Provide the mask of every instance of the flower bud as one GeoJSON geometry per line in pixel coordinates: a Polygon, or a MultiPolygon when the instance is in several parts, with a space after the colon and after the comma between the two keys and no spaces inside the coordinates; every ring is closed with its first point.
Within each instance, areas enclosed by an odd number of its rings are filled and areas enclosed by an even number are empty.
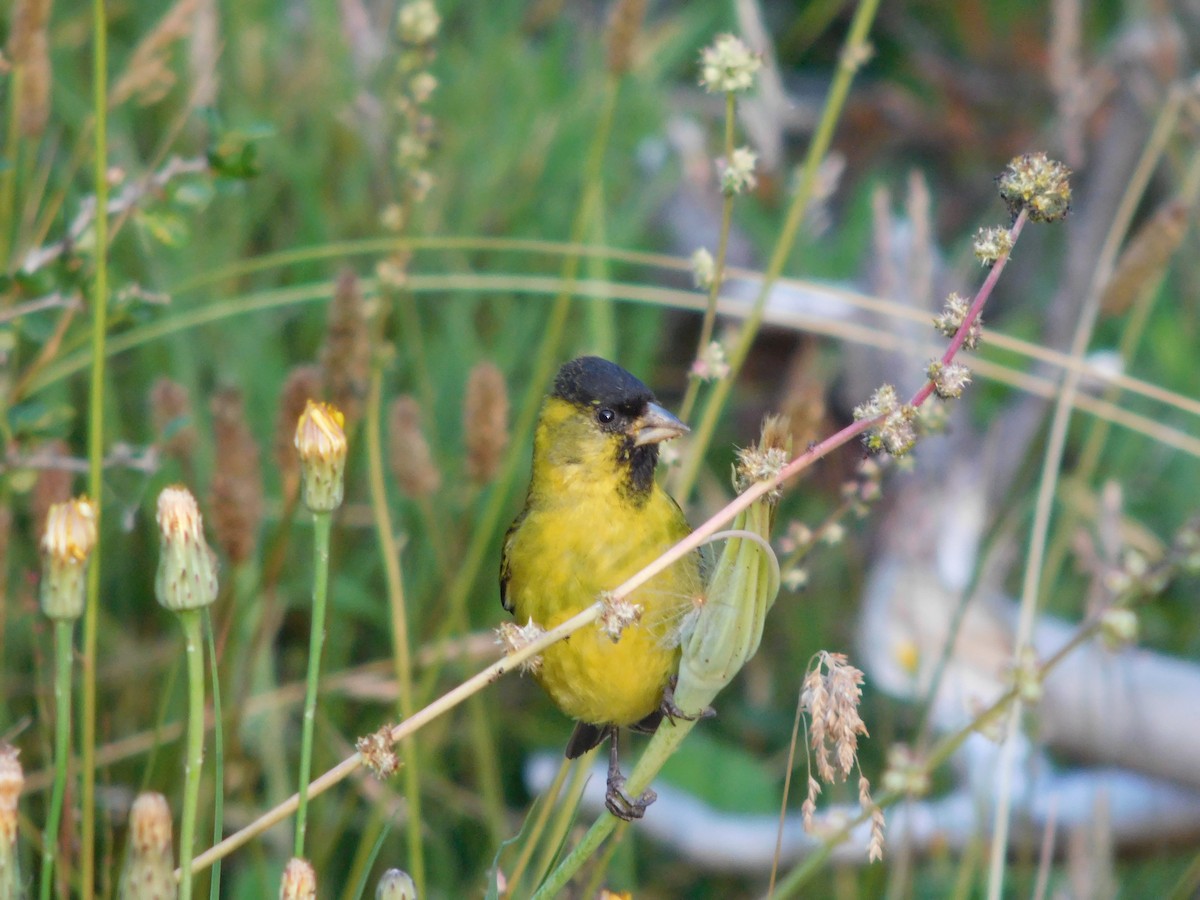
{"type": "Polygon", "coordinates": [[[344,495],[344,474],[348,445],[343,428],[344,420],[340,411],[334,406],[310,400],[300,417],[295,436],[295,445],[299,454],[304,475],[304,500],[309,509],[315,512],[330,512],[340,506],[344,495]]]}
{"type": "Polygon", "coordinates": [[[41,545],[43,560],[43,575],[40,594],[42,611],[49,617],[55,619],[76,619],[83,613],[85,599],[87,562],[97,542],[96,506],[84,496],[50,506],[41,545]]]}
{"type": "Polygon", "coordinates": [[[166,798],[161,794],[153,792],[139,794],[131,806],[129,817],[129,834],[126,851],[126,857],[120,880],[119,897],[123,900],[142,900],[146,898],[170,898],[176,896],[176,886],[172,848],[172,823],[170,809],[166,798]]]}
{"type": "Polygon", "coordinates": [[[307,860],[299,858],[292,858],[286,866],[282,876],[279,896],[281,900],[315,900],[317,895],[315,870],[307,860]]]}
{"type": "MultiPolygon", "coordinates": [[[[776,599],[780,586],[779,567],[769,544],[776,495],[768,494],[738,514],[731,529],[753,533],[762,540],[736,536],[727,540],[708,586],[707,599],[696,616],[690,632],[685,635],[674,701],[685,711],[702,710],[725,687],[756,652],[760,643],[766,615],[776,599]]],[[[773,479],[778,473],[777,460],[786,460],[786,429],[777,418],[764,423],[763,438],[756,447],[744,452],[734,479],[743,490],[751,481],[773,479]]]]}
{"type": "Polygon", "coordinates": [[[18,758],[18,751],[12,746],[0,742],[0,897],[21,897],[24,886],[21,879],[17,844],[18,830],[18,803],[24,784],[23,770],[18,758]]]}
{"type": "Polygon", "coordinates": [[[202,518],[194,496],[184,486],[170,486],[160,493],[157,506],[157,516],[161,537],[160,559],[155,582],[156,597],[162,606],[176,612],[206,607],[216,599],[218,588],[216,557],[204,538],[202,518]]]}
{"type": "Polygon", "coordinates": [[[416,900],[418,895],[412,878],[405,872],[395,867],[385,872],[378,883],[376,893],[376,900],[416,900]]]}

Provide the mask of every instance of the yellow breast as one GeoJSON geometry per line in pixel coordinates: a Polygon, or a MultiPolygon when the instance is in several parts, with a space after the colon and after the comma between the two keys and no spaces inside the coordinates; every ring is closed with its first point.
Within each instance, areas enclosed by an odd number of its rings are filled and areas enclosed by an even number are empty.
{"type": "MultiPolygon", "coordinates": [[[[689,533],[687,524],[675,503],[656,485],[637,504],[619,488],[619,472],[602,460],[586,460],[540,472],[522,520],[509,539],[506,551],[508,571],[507,596],[517,623],[532,621],[548,629],[573,616],[646,565],[689,533]]],[[[592,724],[629,725],[658,709],[664,687],[678,666],[678,630],[702,586],[694,555],[669,568],[629,598],[644,609],[640,622],[626,629],[616,643],[593,624],[545,651],[537,678],[554,701],[567,715],[592,724]]]]}

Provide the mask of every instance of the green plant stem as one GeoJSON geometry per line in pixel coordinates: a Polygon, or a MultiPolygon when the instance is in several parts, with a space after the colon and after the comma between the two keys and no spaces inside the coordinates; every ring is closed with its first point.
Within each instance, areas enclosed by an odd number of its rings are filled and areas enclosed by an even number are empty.
{"type": "MultiPolygon", "coordinates": [[[[638,797],[648,786],[666,761],[699,720],[678,719],[673,722],[667,720],[662,723],[643,753],[625,785],[625,790],[629,796],[638,797]]],[[[593,855],[622,820],[606,811],[591,827],[580,842],[547,878],[534,895],[534,900],[544,900],[559,896],[570,880],[587,860],[593,855]]]]}
{"type": "MultiPolygon", "coordinates": [[[[1118,347],[1118,355],[1127,367],[1133,367],[1138,348],[1156,301],[1162,294],[1161,288],[1166,276],[1164,271],[1139,291],[1133,308],[1122,327],[1118,347]]],[[[1042,584],[1043,593],[1049,590],[1061,571],[1081,514],[1077,506],[1065,507],[1062,525],[1056,529],[1056,537],[1048,552],[1042,584]]],[[[1093,418],[1079,454],[1073,475],[1074,480],[1081,484],[1090,484],[1113,423],[1093,418]]],[[[1192,154],[1178,199],[1189,210],[1195,205],[1197,193],[1200,189],[1200,149],[1192,154]]],[[[1119,398],[1120,390],[1115,384],[1105,388],[1103,399],[1111,403],[1119,398]]],[[[1170,110],[1164,109],[1164,115],[1170,110]]]]}
{"type": "MultiPolygon", "coordinates": [[[[1083,370],[1079,367],[1066,370],[1056,401],[1045,449],[1024,571],[1013,658],[1016,663],[1031,644],[1054,500],[1064,456],[1068,429],[1083,370]]],[[[1101,288],[1111,276],[1120,245],[1175,124],[1183,96],[1179,89],[1170,94],[1131,176],[1099,253],[1069,350],[1070,359],[1081,361],[1087,349],[1100,311],[1101,288]]],[[[1023,705],[1018,697],[1009,714],[1007,737],[1001,748],[998,773],[997,806],[993,824],[987,896],[991,900],[999,900],[1002,894],[1007,854],[1012,777],[1017,743],[1014,736],[1019,729],[1023,705]]]]}
{"type": "MultiPolygon", "coordinates": [[[[711,341],[714,331],[718,297],[723,282],[734,199],[734,194],[726,194],[723,200],[719,237],[712,281],[710,286],[700,336],[697,344],[696,359],[700,358],[711,341]]],[[[735,114],[736,105],[734,92],[727,92],[726,97],[724,148],[725,159],[730,160],[733,154],[735,114]]],[[[680,419],[686,423],[691,414],[698,395],[701,379],[693,375],[689,379],[685,394],[678,413],[680,419]]]]}
{"type": "Polygon", "coordinates": [[[293,856],[304,859],[304,852],[308,799],[308,788],[312,764],[313,737],[321,658],[324,640],[328,589],[329,553],[332,517],[330,512],[314,512],[314,563],[312,615],[305,701],[302,723],[302,734],[297,813],[293,856]]]}
{"type": "Polygon", "coordinates": [[[184,632],[188,681],[188,722],[184,796],[180,829],[180,871],[179,900],[191,900],[193,884],[192,862],[202,770],[205,732],[204,666],[201,610],[179,610],[179,620],[184,632]]]}
{"type": "MultiPolygon", "coordinates": [[[[210,609],[206,608],[204,612],[204,629],[208,651],[213,703],[214,782],[213,816],[213,844],[220,842],[224,828],[224,729],[217,648],[210,609]]],[[[222,864],[219,859],[214,865],[210,879],[210,900],[219,900],[222,864]]]]}
{"type": "Polygon", "coordinates": [[[43,855],[39,897],[43,900],[49,900],[53,886],[53,873],[62,814],[70,752],[72,667],[74,619],[56,619],[54,623],[55,645],[55,773],[43,841],[43,855]]]}
{"type": "MultiPolygon", "coordinates": [[[[408,718],[414,712],[414,699],[410,640],[408,630],[408,615],[403,576],[386,490],[382,446],[382,362],[377,360],[372,369],[366,404],[365,430],[369,491],[389,604],[393,647],[392,659],[398,687],[398,707],[401,718],[408,718]]],[[[400,748],[404,764],[404,789],[407,808],[406,830],[408,857],[407,869],[413,878],[419,895],[424,895],[425,876],[422,828],[419,761],[415,740],[403,741],[400,748]]]]}
{"type": "Polygon", "coordinates": [[[508,888],[504,894],[506,898],[512,896],[512,892],[518,887],[554,809],[571,764],[564,757],[550,786],[537,801],[535,818],[526,834],[516,861],[507,874],[508,888]]]}
{"type": "MultiPolygon", "coordinates": [[[[10,264],[11,242],[16,225],[13,215],[18,167],[15,163],[17,159],[20,133],[19,120],[19,104],[10,100],[6,134],[5,157],[11,164],[0,171],[0,223],[4,223],[0,228],[0,269],[6,273],[16,266],[10,264]]],[[[22,87],[21,83],[25,76],[25,65],[18,65],[12,70],[8,97],[13,98],[21,96],[22,87]]]]}
{"type": "Polygon", "coordinates": [[[867,36],[879,5],[879,0],[862,0],[855,12],[823,110],[821,118],[808,149],[800,183],[774,247],[757,296],[729,358],[730,374],[716,383],[708,400],[686,457],[672,486],[674,495],[682,504],[689,496],[695,485],[707,449],[713,438],[717,424],[734,382],[748,355],[762,322],[767,300],[787,261],[816,183],[819,166],[826,154],[855,74],[868,56],[867,36]]]}
{"type": "MultiPolygon", "coordinates": [[[[465,620],[466,603],[484,560],[492,549],[506,506],[507,495],[526,456],[528,442],[533,431],[545,388],[555,370],[570,311],[582,253],[576,248],[564,258],[561,272],[562,288],[555,298],[531,372],[531,379],[511,434],[509,447],[473,533],[470,543],[448,592],[447,611],[437,635],[439,642],[461,627],[465,620]]],[[[601,198],[603,161],[611,134],[619,92],[619,79],[609,78],[602,109],[585,164],[583,195],[572,225],[571,244],[578,245],[585,235],[601,198]]],[[[430,697],[442,666],[439,661],[428,668],[421,682],[420,698],[430,697]]]]}
{"type": "Polygon", "coordinates": [[[107,111],[107,28],[105,0],[93,0],[92,28],[94,49],[93,76],[94,153],[93,174],[95,185],[95,273],[91,307],[91,374],[89,388],[88,431],[89,493],[94,506],[99,540],[90,560],[83,630],[82,677],[81,768],[82,772],[80,853],[81,895],[87,897],[95,896],[95,761],[97,704],[96,661],[100,580],[103,540],[102,536],[104,423],[104,390],[106,322],[109,286],[107,258],[108,248],[107,111]]]}

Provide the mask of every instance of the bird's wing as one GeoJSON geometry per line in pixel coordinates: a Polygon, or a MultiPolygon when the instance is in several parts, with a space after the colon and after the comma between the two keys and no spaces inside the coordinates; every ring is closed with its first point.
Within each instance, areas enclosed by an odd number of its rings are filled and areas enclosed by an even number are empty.
{"type": "Polygon", "coordinates": [[[595,725],[579,721],[576,725],[568,742],[565,753],[566,759],[576,759],[598,745],[609,735],[610,727],[606,725],[595,725]]]}
{"type": "Polygon", "coordinates": [[[508,586],[511,575],[511,567],[509,558],[511,545],[516,531],[524,520],[528,511],[527,506],[515,519],[507,531],[503,542],[499,578],[500,599],[504,610],[513,613],[513,604],[508,595],[508,586]]]}

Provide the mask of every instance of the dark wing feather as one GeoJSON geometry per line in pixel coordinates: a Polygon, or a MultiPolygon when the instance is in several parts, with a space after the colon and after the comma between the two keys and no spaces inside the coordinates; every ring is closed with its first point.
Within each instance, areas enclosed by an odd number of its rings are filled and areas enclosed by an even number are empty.
{"type": "Polygon", "coordinates": [[[601,726],[583,722],[577,722],[574,730],[568,742],[565,753],[566,759],[576,759],[600,744],[610,733],[610,726],[605,725],[601,726]]]}
{"type": "Polygon", "coordinates": [[[513,613],[513,605],[508,596],[508,586],[511,576],[511,567],[509,558],[512,539],[515,533],[525,518],[529,508],[524,508],[512,523],[506,533],[503,542],[499,578],[500,599],[504,610],[513,613]]]}

